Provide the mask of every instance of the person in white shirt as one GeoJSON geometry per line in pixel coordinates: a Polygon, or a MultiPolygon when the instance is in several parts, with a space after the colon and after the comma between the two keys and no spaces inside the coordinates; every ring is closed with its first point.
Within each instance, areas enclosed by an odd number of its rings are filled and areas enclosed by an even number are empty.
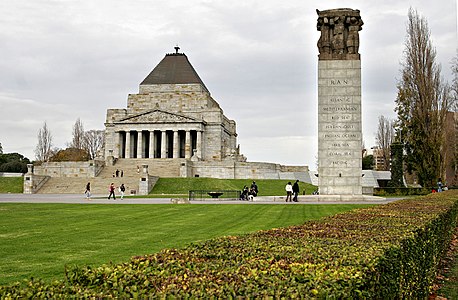
{"type": "Polygon", "coordinates": [[[291,182],[288,182],[285,188],[287,194],[286,201],[287,203],[288,201],[289,198],[289,202],[292,202],[292,194],[293,190],[291,182]]]}

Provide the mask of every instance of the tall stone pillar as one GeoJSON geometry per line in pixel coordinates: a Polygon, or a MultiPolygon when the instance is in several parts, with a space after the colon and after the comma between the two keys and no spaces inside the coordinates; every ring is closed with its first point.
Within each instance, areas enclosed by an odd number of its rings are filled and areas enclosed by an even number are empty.
{"type": "Polygon", "coordinates": [[[185,158],[188,159],[191,157],[191,137],[190,132],[188,129],[185,133],[185,158]]]}
{"type": "Polygon", "coordinates": [[[155,140],[154,131],[150,131],[149,134],[149,158],[154,158],[155,140]]]}
{"type": "Polygon", "coordinates": [[[165,130],[161,132],[162,136],[161,137],[161,158],[167,158],[167,152],[166,145],[167,147],[166,138],[166,132],[165,130]]]}
{"type": "Polygon", "coordinates": [[[131,153],[130,149],[131,151],[131,138],[130,131],[126,131],[126,135],[125,152],[125,158],[131,158],[130,153],[131,153]]]}
{"type": "Polygon", "coordinates": [[[179,158],[179,137],[178,130],[174,130],[173,133],[173,158],[179,158]]]}
{"type": "Polygon", "coordinates": [[[114,154],[113,152],[114,157],[118,158],[122,156],[121,142],[121,132],[117,131],[116,133],[115,131],[115,137],[114,154]]]}
{"type": "Polygon", "coordinates": [[[202,131],[197,131],[196,146],[196,154],[198,158],[202,158],[202,131]]]}
{"type": "Polygon", "coordinates": [[[318,70],[318,161],[319,191],[320,195],[362,195],[361,179],[362,175],[362,138],[361,115],[361,64],[359,50],[359,37],[358,33],[362,28],[363,23],[361,19],[359,10],[345,9],[332,9],[334,10],[318,11],[317,29],[322,33],[318,42],[319,55],[318,70]]]}
{"type": "Polygon", "coordinates": [[[141,130],[137,132],[137,137],[138,135],[137,142],[137,158],[144,158],[143,153],[143,133],[141,130]]]}
{"type": "Polygon", "coordinates": [[[23,193],[26,194],[32,194],[34,193],[33,174],[33,164],[27,164],[27,168],[28,170],[26,174],[24,175],[23,188],[23,193]]]}

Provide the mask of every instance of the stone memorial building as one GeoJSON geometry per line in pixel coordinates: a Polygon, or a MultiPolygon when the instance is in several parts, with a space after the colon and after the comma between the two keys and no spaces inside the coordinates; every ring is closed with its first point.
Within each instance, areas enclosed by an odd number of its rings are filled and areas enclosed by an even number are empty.
{"type": "Polygon", "coordinates": [[[184,53],[179,53],[179,47],[175,47],[175,53],[167,54],[152,71],[140,84],[138,93],[128,95],[127,108],[115,109],[108,109],[106,120],[105,156],[107,164],[148,164],[150,174],[165,177],[201,177],[224,178],[263,178],[276,179],[288,177],[295,179],[299,173],[305,174],[309,168],[305,166],[283,166],[275,163],[259,162],[248,162],[245,156],[241,154],[237,139],[236,122],[226,116],[217,101],[212,98],[209,91],[184,53]]]}
{"type": "Polygon", "coordinates": [[[188,159],[208,161],[220,161],[230,157],[238,161],[243,161],[244,157],[240,155],[237,143],[236,123],[226,117],[219,105],[211,96],[209,91],[189,61],[186,55],[178,52],[180,48],[176,47],[176,53],[167,54],[162,60],[140,84],[138,94],[129,94],[127,101],[127,108],[121,109],[107,109],[106,126],[105,157],[112,157],[116,159],[142,158],[157,159],[188,159]]]}

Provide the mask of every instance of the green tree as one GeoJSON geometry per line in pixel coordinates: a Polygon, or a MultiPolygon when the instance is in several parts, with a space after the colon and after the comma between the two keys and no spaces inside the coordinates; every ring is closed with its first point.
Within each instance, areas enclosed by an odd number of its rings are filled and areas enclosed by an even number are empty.
{"type": "Polygon", "coordinates": [[[404,187],[403,176],[403,147],[402,143],[397,142],[393,142],[395,143],[392,143],[390,149],[391,155],[391,179],[388,184],[391,187],[404,187]]]}
{"type": "Polygon", "coordinates": [[[438,178],[443,176],[445,168],[442,150],[445,140],[445,133],[444,128],[449,101],[449,87],[441,80],[441,68],[436,62],[436,52],[431,42],[427,21],[411,8],[408,14],[407,34],[401,72],[402,76],[398,83],[398,92],[396,103],[398,137],[405,147],[408,169],[417,172],[420,184],[424,186],[433,186],[438,178]]]}
{"type": "Polygon", "coordinates": [[[362,169],[365,170],[372,170],[374,165],[374,160],[373,155],[367,155],[362,158],[362,169]]]}
{"type": "Polygon", "coordinates": [[[7,172],[26,173],[27,171],[27,166],[30,162],[30,160],[22,155],[18,153],[3,153],[5,154],[0,154],[0,172],[7,172]]]}

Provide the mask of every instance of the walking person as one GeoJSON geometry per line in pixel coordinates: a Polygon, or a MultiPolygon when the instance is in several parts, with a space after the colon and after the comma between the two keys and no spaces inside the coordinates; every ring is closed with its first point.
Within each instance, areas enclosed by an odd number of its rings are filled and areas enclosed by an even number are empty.
{"type": "Polygon", "coordinates": [[[294,202],[298,202],[298,195],[300,191],[298,182],[300,181],[298,180],[296,180],[292,187],[293,193],[293,200],[294,202]]]}
{"type": "Polygon", "coordinates": [[[122,183],[119,189],[120,189],[120,193],[121,195],[120,199],[123,200],[125,189],[125,187],[123,183],[122,183]]]}
{"type": "Polygon", "coordinates": [[[287,203],[289,198],[289,202],[293,201],[292,200],[292,196],[293,188],[291,182],[288,182],[286,186],[285,185],[286,194],[287,192],[286,201],[287,203]]]}
{"type": "Polygon", "coordinates": [[[113,200],[116,200],[115,193],[115,188],[114,183],[111,183],[110,187],[109,185],[109,191],[110,193],[108,197],[108,201],[111,197],[112,194],[113,196],[113,200]]]}
{"type": "Polygon", "coordinates": [[[86,193],[86,199],[87,199],[89,200],[91,196],[90,189],[91,189],[90,184],[90,182],[88,182],[86,186],[85,195],[86,193]]]}

